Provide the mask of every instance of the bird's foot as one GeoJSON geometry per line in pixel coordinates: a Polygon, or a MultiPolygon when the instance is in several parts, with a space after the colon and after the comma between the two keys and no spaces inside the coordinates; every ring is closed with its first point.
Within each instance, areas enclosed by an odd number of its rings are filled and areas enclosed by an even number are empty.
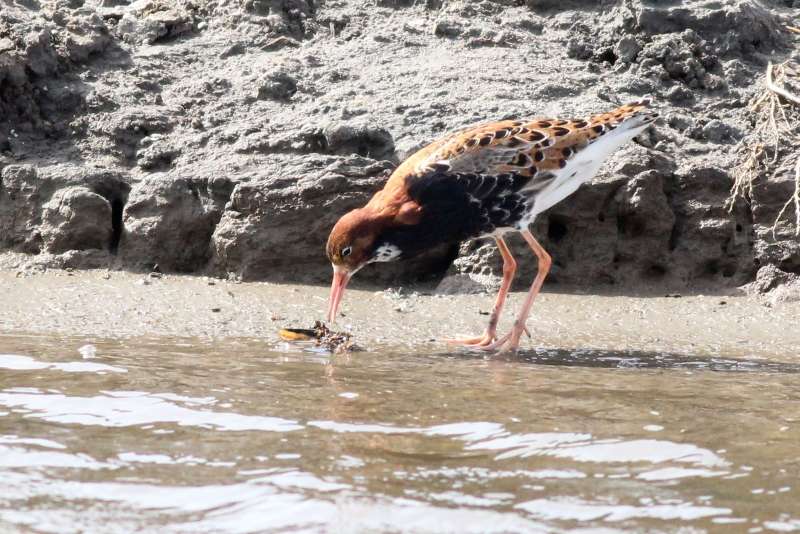
{"type": "Polygon", "coordinates": [[[524,324],[518,325],[516,321],[510,332],[490,344],[480,347],[484,350],[491,351],[498,351],[502,353],[507,353],[512,354],[516,353],[519,347],[521,337],[523,333],[527,334],[529,338],[531,337],[530,333],[524,324]]]}
{"type": "Polygon", "coordinates": [[[487,351],[493,351],[503,349],[505,344],[511,341],[514,348],[506,347],[503,351],[516,352],[521,334],[525,333],[530,339],[531,335],[526,326],[522,325],[519,333],[515,334],[516,324],[510,333],[498,339],[495,332],[487,330],[482,336],[472,338],[460,339],[449,339],[445,341],[449,344],[460,345],[473,349],[477,349],[487,351]]]}
{"type": "Polygon", "coordinates": [[[480,349],[493,343],[496,339],[496,332],[487,330],[483,335],[476,337],[460,339],[446,339],[446,343],[453,345],[459,345],[467,347],[480,349]]]}

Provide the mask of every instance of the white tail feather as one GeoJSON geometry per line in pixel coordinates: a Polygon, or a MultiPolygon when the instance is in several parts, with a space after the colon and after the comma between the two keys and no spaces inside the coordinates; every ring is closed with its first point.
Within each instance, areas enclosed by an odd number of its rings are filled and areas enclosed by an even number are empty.
{"type": "Polygon", "coordinates": [[[579,151],[568,163],[565,167],[554,172],[556,178],[538,194],[527,221],[524,221],[525,226],[534,220],[536,216],[572,194],[584,183],[590,181],[597,173],[602,165],[612,153],[646,129],[655,119],[657,115],[649,113],[642,113],[631,117],[620,124],[613,130],[596,140],[584,149],[579,151]]]}

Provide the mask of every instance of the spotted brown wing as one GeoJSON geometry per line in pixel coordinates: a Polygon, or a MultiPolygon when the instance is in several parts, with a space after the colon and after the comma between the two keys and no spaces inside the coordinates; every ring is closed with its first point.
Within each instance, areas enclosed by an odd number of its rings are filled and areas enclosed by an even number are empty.
{"type": "Polygon", "coordinates": [[[538,213],[568,196],[593,176],[611,152],[654,120],[657,115],[646,110],[649,101],[641,101],[623,106],[613,111],[585,119],[563,120],[503,121],[476,126],[441,139],[422,149],[396,169],[385,188],[402,199],[407,193],[420,205],[423,216],[434,219],[434,223],[466,238],[491,233],[500,228],[514,228],[526,224],[538,213]],[[459,217],[466,218],[467,223],[459,222],[459,217]]]}
{"type": "Polygon", "coordinates": [[[404,163],[405,171],[420,175],[430,170],[436,170],[457,173],[479,173],[483,174],[514,173],[529,176],[556,171],[565,167],[574,156],[627,120],[642,113],[650,103],[646,100],[624,105],[613,111],[582,119],[565,120],[545,119],[522,121],[509,120],[479,125],[456,133],[430,145],[411,158],[412,166],[404,163]]]}

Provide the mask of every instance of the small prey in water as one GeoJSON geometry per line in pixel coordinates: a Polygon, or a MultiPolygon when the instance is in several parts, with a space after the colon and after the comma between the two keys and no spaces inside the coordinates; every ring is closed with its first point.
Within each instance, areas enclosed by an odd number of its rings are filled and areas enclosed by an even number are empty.
{"type": "Polygon", "coordinates": [[[357,349],[352,340],[352,335],[344,332],[335,332],[329,329],[326,325],[317,320],[311,329],[286,328],[279,330],[279,335],[283,340],[291,342],[309,342],[313,341],[317,347],[322,347],[333,353],[349,352],[357,349]]]}

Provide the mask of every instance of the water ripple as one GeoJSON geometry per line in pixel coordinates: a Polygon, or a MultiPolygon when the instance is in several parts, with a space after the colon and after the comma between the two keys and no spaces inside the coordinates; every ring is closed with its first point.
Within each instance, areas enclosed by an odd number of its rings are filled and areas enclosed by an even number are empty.
{"type": "Polygon", "coordinates": [[[101,374],[109,372],[116,373],[127,373],[128,371],[124,368],[91,362],[43,362],[27,356],[8,354],[0,354],[0,368],[12,370],[37,370],[48,369],[57,370],[70,373],[96,373],[101,374]]]}
{"type": "Polygon", "coordinates": [[[224,431],[234,431],[257,430],[275,432],[287,432],[303,429],[297,422],[281,418],[191,409],[167,400],[162,396],[139,392],[130,393],[123,396],[100,395],[89,397],[78,397],[46,393],[35,394],[6,390],[0,393],[0,405],[31,411],[26,415],[54,423],[119,427],[138,426],[157,423],[174,423],[180,426],[193,426],[224,431]]]}
{"type": "Polygon", "coordinates": [[[586,502],[574,499],[552,499],[538,499],[519,504],[514,507],[524,510],[539,519],[550,520],[575,520],[579,521],[602,520],[612,522],[623,521],[639,518],[649,518],[665,520],[691,520],[715,516],[731,514],[731,510],[727,508],[694,505],[685,503],[673,504],[660,504],[644,506],[637,506],[586,502]]]}
{"type": "MultiPolygon", "coordinates": [[[[760,372],[736,375],[695,371],[702,369],[771,371],[770,365],[723,359],[618,353],[539,353],[530,361],[557,364],[545,367],[509,362],[444,361],[387,354],[379,358],[328,358],[325,370],[312,359],[288,357],[258,348],[258,352],[175,350],[181,344],[100,348],[104,360],[51,362],[24,355],[19,345],[5,347],[0,355],[0,527],[45,532],[254,532],[401,531],[424,532],[556,532],[579,525],[595,531],[703,529],[744,521],[759,529],[788,530],[797,527],[793,464],[797,441],[797,388],[792,377],[760,372]],[[589,366],[663,367],[672,371],[583,369],[589,366]]],[[[38,346],[31,354],[49,354],[38,346]]]]}

